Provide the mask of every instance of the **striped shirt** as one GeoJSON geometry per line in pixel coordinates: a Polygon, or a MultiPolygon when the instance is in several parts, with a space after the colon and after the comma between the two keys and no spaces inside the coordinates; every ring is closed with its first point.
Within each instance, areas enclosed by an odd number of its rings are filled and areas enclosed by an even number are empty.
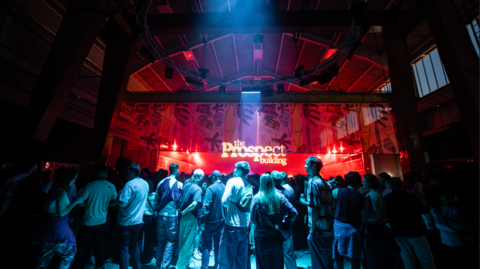
{"type": "Polygon", "coordinates": [[[329,183],[320,177],[314,177],[308,184],[307,192],[308,214],[309,221],[309,225],[311,228],[312,216],[312,210],[318,210],[318,218],[316,224],[315,235],[321,237],[333,236],[333,224],[331,216],[335,209],[335,202],[332,195],[332,189],[329,183]]]}

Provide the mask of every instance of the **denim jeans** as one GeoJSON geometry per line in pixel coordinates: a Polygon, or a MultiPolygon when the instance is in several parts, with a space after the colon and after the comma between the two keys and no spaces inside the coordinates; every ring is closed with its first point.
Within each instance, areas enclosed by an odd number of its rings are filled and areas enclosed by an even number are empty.
{"type": "Polygon", "coordinates": [[[194,215],[190,212],[185,215],[181,217],[179,227],[179,238],[178,236],[179,244],[179,249],[178,260],[176,266],[177,269],[186,269],[192,256],[193,252],[194,244],[198,225],[198,221],[194,215]]]}
{"type": "Polygon", "coordinates": [[[293,246],[293,235],[290,235],[289,239],[283,242],[284,260],[285,265],[286,269],[295,269],[297,268],[296,259],[293,246]]]}
{"type": "Polygon", "coordinates": [[[222,235],[220,243],[220,250],[219,255],[220,259],[218,269],[247,269],[247,262],[249,262],[248,251],[248,227],[236,227],[225,225],[222,235]]]}
{"type": "Polygon", "coordinates": [[[154,252],[154,248],[156,240],[155,234],[156,230],[156,224],[153,216],[148,215],[144,215],[143,219],[144,223],[138,239],[140,241],[140,246],[144,246],[140,248],[141,252],[141,257],[140,259],[141,263],[149,263],[153,258],[154,252]],[[143,244],[141,243],[143,240],[143,244]]]}
{"type": "Polygon", "coordinates": [[[73,261],[76,253],[75,250],[75,246],[73,246],[61,243],[41,242],[43,243],[35,243],[31,245],[30,251],[30,255],[32,255],[32,268],[41,269],[47,268],[53,259],[55,255],[58,255],[60,258],[55,268],[64,269],[68,269],[73,261]]]}
{"type": "Polygon", "coordinates": [[[156,269],[165,269],[169,268],[172,258],[175,253],[175,246],[177,241],[178,227],[178,217],[172,217],[158,216],[157,221],[157,232],[156,265],[156,269]]]}
{"type": "Polygon", "coordinates": [[[220,240],[224,226],[224,222],[218,223],[205,223],[205,229],[202,234],[201,242],[202,262],[202,269],[207,269],[209,264],[210,252],[212,249],[212,238],[213,240],[215,265],[214,268],[216,268],[218,264],[218,260],[220,240]]]}
{"type": "Polygon", "coordinates": [[[256,249],[255,247],[256,267],[258,269],[284,269],[284,258],[283,241],[280,237],[276,238],[271,238],[255,237],[255,243],[256,249]]]}
{"type": "Polygon", "coordinates": [[[140,247],[138,243],[138,237],[141,229],[144,223],[130,226],[120,226],[120,232],[118,240],[119,243],[120,269],[128,269],[129,261],[129,247],[130,249],[130,253],[133,261],[132,268],[135,269],[141,269],[140,262],[140,247]]]}

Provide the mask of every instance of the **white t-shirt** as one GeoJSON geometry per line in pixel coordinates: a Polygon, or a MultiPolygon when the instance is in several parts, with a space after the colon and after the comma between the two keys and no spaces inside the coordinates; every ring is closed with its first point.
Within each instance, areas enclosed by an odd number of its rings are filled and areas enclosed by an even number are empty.
{"type": "Polygon", "coordinates": [[[225,191],[222,197],[222,201],[223,205],[227,208],[227,212],[225,220],[225,224],[235,227],[247,227],[248,221],[249,213],[243,211],[239,209],[235,203],[239,201],[244,190],[248,183],[238,176],[229,180],[228,181],[225,188],[225,191]]]}
{"type": "Polygon", "coordinates": [[[89,226],[94,226],[103,224],[107,221],[108,206],[111,200],[115,200],[117,196],[115,186],[106,180],[97,180],[86,185],[82,192],[77,199],[81,202],[85,202],[85,212],[83,218],[82,225],[89,226]]]}
{"type": "Polygon", "coordinates": [[[126,204],[125,206],[120,208],[117,218],[117,223],[121,226],[131,226],[143,223],[143,216],[148,195],[149,189],[148,183],[143,179],[137,177],[127,182],[124,187],[120,194],[119,199],[122,202],[126,204]]]}

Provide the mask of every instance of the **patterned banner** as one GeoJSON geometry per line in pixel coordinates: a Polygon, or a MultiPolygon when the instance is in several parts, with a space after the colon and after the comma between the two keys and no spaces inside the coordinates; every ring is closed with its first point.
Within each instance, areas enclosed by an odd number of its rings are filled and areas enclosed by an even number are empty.
{"type": "Polygon", "coordinates": [[[234,144],[237,141],[245,142],[245,147],[252,146],[257,146],[258,122],[258,104],[254,103],[231,103],[227,105],[227,110],[225,120],[225,134],[224,141],[234,144]]]}
{"type": "Polygon", "coordinates": [[[130,137],[127,149],[130,150],[157,150],[159,145],[159,140],[158,134],[162,120],[163,108],[163,103],[136,103],[133,111],[128,111],[133,113],[133,121],[130,130],[130,137]]]}
{"type": "Polygon", "coordinates": [[[192,132],[193,144],[192,148],[196,151],[222,152],[222,144],[224,135],[225,115],[226,107],[224,103],[196,103],[194,111],[194,119],[192,132]]]}
{"type": "Polygon", "coordinates": [[[192,138],[191,134],[192,128],[193,113],[192,109],[195,105],[188,103],[165,103],[165,110],[160,133],[161,138],[164,144],[160,146],[160,149],[164,148],[167,150],[178,150],[182,151],[191,150],[191,146],[192,138]]]}
{"type": "MultiPolygon", "coordinates": [[[[260,127],[259,142],[259,146],[265,147],[281,147],[283,153],[292,153],[293,151],[291,127],[291,105],[288,103],[265,103],[260,106],[259,127],[260,127]]],[[[276,149],[279,153],[280,150],[276,149]]]]}
{"type": "Polygon", "coordinates": [[[340,153],[359,153],[398,154],[399,150],[396,135],[395,121],[389,104],[347,103],[261,103],[138,103],[134,105],[122,107],[123,111],[132,117],[128,150],[152,150],[214,152],[221,152],[225,150],[243,152],[277,152],[280,147],[283,153],[308,153],[317,154],[340,153]]]}

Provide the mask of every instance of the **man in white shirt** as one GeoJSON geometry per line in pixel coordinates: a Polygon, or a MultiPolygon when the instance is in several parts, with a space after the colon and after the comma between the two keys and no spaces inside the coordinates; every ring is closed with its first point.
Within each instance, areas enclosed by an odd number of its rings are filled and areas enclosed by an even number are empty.
{"type": "Polygon", "coordinates": [[[18,186],[24,179],[35,171],[36,165],[33,161],[19,164],[19,173],[17,176],[10,178],[0,190],[0,199],[1,205],[0,212],[0,216],[3,216],[7,210],[18,186]]]}
{"type": "Polygon", "coordinates": [[[117,218],[117,222],[120,227],[120,233],[118,238],[120,253],[120,269],[128,269],[129,261],[129,246],[133,248],[131,252],[133,261],[132,268],[135,269],[140,269],[140,251],[137,238],[138,240],[139,233],[143,225],[143,215],[148,195],[149,187],[147,182],[141,178],[138,177],[140,173],[140,168],[138,164],[132,163],[126,167],[126,178],[127,182],[124,187],[119,196],[117,202],[120,208],[117,218]]]}
{"type": "Polygon", "coordinates": [[[182,193],[183,184],[175,179],[179,172],[179,165],[173,162],[169,167],[170,176],[167,177],[159,182],[156,190],[158,198],[158,202],[155,209],[157,213],[157,234],[156,257],[156,268],[161,269],[169,269],[172,258],[175,253],[179,225],[178,218],[178,211],[176,205],[178,203],[182,193]]]}
{"type": "Polygon", "coordinates": [[[220,244],[220,251],[219,255],[220,259],[218,269],[246,269],[249,261],[248,252],[248,223],[249,213],[241,209],[237,204],[240,200],[245,189],[249,184],[247,180],[247,176],[250,171],[250,168],[248,162],[242,161],[235,164],[236,166],[234,174],[235,177],[229,180],[226,185],[224,193],[222,197],[222,203],[227,209],[225,221],[225,225],[220,244]]]}
{"type": "Polygon", "coordinates": [[[104,246],[107,230],[107,219],[108,207],[112,207],[116,205],[116,200],[117,196],[115,186],[106,180],[109,172],[108,167],[99,167],[95,174],[96,180],[86,185],[81,195],[73,202],[73,206],[78,204],[85,207],[85,211],[77,242],[77,253],[75,257],[75,263],[74,268],[84,269],[85,265],[85,256],[90,242],[93,241],[93,247],[95,259],[95,264],[97,268],[102,268],[105,263],[105,250],[104,246]]]}

